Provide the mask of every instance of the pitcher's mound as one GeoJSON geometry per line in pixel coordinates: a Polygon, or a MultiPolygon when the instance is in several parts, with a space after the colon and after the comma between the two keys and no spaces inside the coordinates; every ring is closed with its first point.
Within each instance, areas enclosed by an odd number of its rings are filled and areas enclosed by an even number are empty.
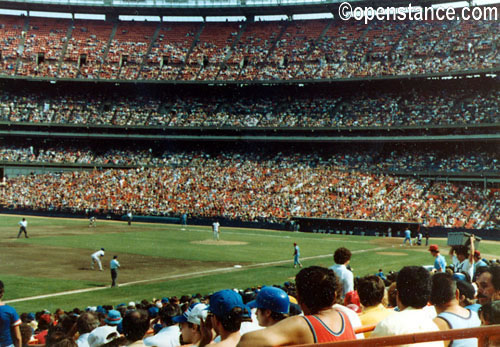
{"type": "Polygon", "coordinates": [[[376,252],[376,254],[382,255],[399,256],[406,256],[409,255],[405,253],[391,252],[376,252]]]}
{"type": "Polygon", "coordinates": [[[203,240],[201,241],[192,241],[191,243],[195,244],[210,245],[244,245],[248,243],[246,242],[234,241],[230,241],[218,240],[220,241],[212,240],[203,240]]]}

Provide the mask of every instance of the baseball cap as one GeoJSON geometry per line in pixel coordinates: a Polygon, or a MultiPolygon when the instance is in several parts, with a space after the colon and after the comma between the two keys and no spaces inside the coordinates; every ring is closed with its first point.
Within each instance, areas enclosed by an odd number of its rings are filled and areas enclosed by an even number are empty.
{"type": "Polygon", "coordinates": [[[49,324],[53,321],[52,320],[50,314],[42,314],[40,317],[40,319],[44,321],[49,324]]]}
{"type": "Polygon", "coordinates": [[[274,312],[285,314],[289,314],[290,301],[287,293],[283,290],[279,288],[268,286],[264,286],[259,292],[255,300],[249,302],[247,305],[251,308],[268,309],[274,312]]]}
{"type": "Polygon", "coordinates": [[[159,312],[159,308],[155,306],[153,306],[148,309],[148,313],[150,317],[150,318],[154,318],[157,317],[157,316],[159,312]]]}
{"type": "Polygon", "coordinates": [[[164,296],[161,300],[161,303],[164,304],[169,303],[169,299],[165,297],[164,296]]]}
{"type": "Polygon", "coordinates": [[[244,310],[249,311],[247,306],[243,303],[241,295],[230,289],[227,289],[216,292],[210,298],[210,304],[207,310],[212,313],[218,317],[222,317],[229,313],[233,308],[238,307],[244,310]]]}
{"type": "Polygon", "coordinates": [[[119,334],[116,329],[116,327],[106,326],[102,326],[94,329],[89,335],[87,339],[89,347],[98,347],[106,344],[118,338],[119,334]]]}
{"type": "Polygon", "coordinates": [[[201,325],[201,319],[206,320],[208,313],[208,305],[200,303],[193,303],[182,315],[173,317],[173,321],[176,323],[183,323],[187,322],[198,325],[201,325]]]}
{"type": "Polygon", "coordinates": [[[474,252],[474,256],[478,257],[482,256],[481,255],[480,251],[476,250],[474,252]]]}
{"type": "Polygon", "coordinates": [[[452,276],[452,278],[456,281],[462,281],[466,280],[466,276],[462,273],[454,273],[452,276]]]}
{"type": "Polygon", "coordinates": [[[105,319],[105,323],[109,325],[118,325],[122,322],[122,318],[120,312],[116,310],[109,310],[107,315],[105,319]]]}
{"type": "Polygon", "coordinates": [[[431,245],[430,245],[428,250],[432,252],[438,252],[439,250],[439,249],[438,245],[433,244],[431,245]]]}

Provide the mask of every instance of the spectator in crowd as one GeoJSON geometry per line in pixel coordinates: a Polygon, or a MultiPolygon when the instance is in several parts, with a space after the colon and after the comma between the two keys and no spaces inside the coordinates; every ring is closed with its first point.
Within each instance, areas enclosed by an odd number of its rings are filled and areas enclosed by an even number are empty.
{"type": "Polygon", "coordinates": [[[302,269],[296,276],[297,299],[303,311],[305,316],[295,316],[287,318],[267,328],[243,335],[239,346],[271,346],[298,344],[308,344],[356,339],[354,331],[348,318],[343,313],[332,307],[336,300],[336,294],[338,287],[338,281],[333,270],[315,266],[302,269]]]}
{"type": "Polygon", "coordinates": [[[116,328],[121,327],[122,322],[123,320],[121,314],[118,310],[108,310],[105,317],[104,322],[105,324],[116,328]]]}
{"type": "Polygon", "coordinates": [[[99,347],[120,339],[120,335],[115,327],[107,325],[98,327],[91,332],[88,337],[89,347],[99,347]]]}
{"type": "Polygon", "coordinates": [[[38,327],[36,331],[35,332],[35,339],[40,343],[45,344],[47,335],[50,328],[53,322],[52,318],[50,313],[46,312],[41,312],[41,313],[38,318],[38,327]]]}
{"type": "Polygon", "coordinates": [[[210,346],[225,347],[236,346],[240,340],[241,336],[240,331],[242,321],[246,318],[250,319],[250,309],[244,304],[240,294],[229,289],[216,292],[210,296],[210,302],[208,310],[211,315],[208,316],[206,321],[202,328],[202,341],[199,346],[207,345],[212,339],[212,328],[220,338],[220,342],[211,343],[210,346]]]}
{"type": "MultiPolygon", "coordinates": [[[[370,337],[390,336],[422,332],[440,331],[430,316],[423,309],[429,301],[431,292],[431,275],[425,268],[418,266],[406,266],[399,271],[396,282],[397,292],[397,300],[399,311],[387,317],[378,323],[370,337]]],[[[443,346],[443,341],[425,343],[425,346],[443,346]]]]}
{"type": "Polygon", "coordinates": [[[429,250],[433,257],[435,257],[433,272],[445,272],[446,268],[446,261],[444,257],[440,254],[439,247],[434,244],[429,246],[429,250]]]}
{"type": "MultiPolygon", "coordinates": [[[[162,326],[161,330],[153,336],[148,337],[144,339],[144,343],[146,346],[173,347],[179,345],[180,338],[181,332],[177,323],[172,319],[181,314],[180,307],[174,304],[168,303],[168,299],[163,298],[161,302],[166,301],[166,305],[161,308],[159,312],[159,316],[162,326]]],[[[189,342],[188,340],[183,342],[189,342]]]]}
{"type": "Polygon", "coordinates": [[[33,330],[31,326],[24,322],[20,325],[20,330],[22,342],[21,346],[25,347],[28,346],[29,342],[30,342],[33,335],[33,330]]]}
{"type": "Polygon", "coordinates": [[[3,327],[0,331],[0,346],[11,346],[20,347],[22,343],[22,339],[20,330],[20,326],[22,322],[20,318],[14,308],[10,306],[3,303],[2,300],[5,290],[4,283],[0,280],[0,327],[3,327]]]}
{"type": "Polygon", "coordinates": [[[482,323],[482,325],[491,325],[500,324],[500,300],[495,300],[497,301],[492,301],[484,305],[479,309],[479,313],[478,313],[482,323]]]}
{"type": "Polygon", "coordinates": [[[269,286],[265,286],[259,291],[255,300],[249,302],[248,305],[251,308],[257,308],[256,316],[260,326],[265,327],[271,326],[284,319],[288,316],[290,307],[290,301],[287,293],[283,290],[279,288],[269,286]]]}
{"type": "MultiPolygon", "coordinates": [[[[194,303],[180,316],[174,317],[173,321],[180,324],[181,335],[182,337],[182,342],[185,344],[189,344],[189,346],[199,346],[202,337],[201,332],[201,320],[206,321],[208,314],[208,305],[201,303],[194,303]]],[[[166,346],[177,346],[174,344],[169,345],[163,345],[166,346]]]]}
{"type": "Polygon", "coordinates": [[[481,306],[480,304],[476,303],[475,297],[476,295],[474,286],[468,281],[462,280],[457,280],[456,282],[457,288],[459,292],[459,304],[463,307],[472,311],[478,312],[478,311],[481,306]]]}
{"type": "Polygon", "coordinates": [[[91,312],[83,312],[78,318],[76,323],[79,336],[76,342],[79,347],[89,347],[88,341],[88,337],[92,330],[98,327],[100,324],[99,320],[95,314],[91,312]]]}
{"type": "Polygon", "coordinates": [[[454,272],[458,273],[463,272],[467,273],[470,277],[470,280],[472,280],[474,273],[474,251],[475,253],[474,242],[475,238],[472,234],[469,239],[470,241],[470,251],[468,247],[464,245],[460,246],[452,246],[450,249],[450,256],[454,268],[454,272]]]}
{"type": "Polygon", "coordinates": [[[473,279],[475,280],[477,269],[481,267],[487,267],[488,265],[484,259],[482,259],[481,254],[479,250],[475,250],[473,254],[474,254],[474,274],[473,279]]]}
{"type": "MultiPolygon", "coordinates": [[[[363,326],[375,325],[395,311],[386,308],[382,303],[385,293],[385,285],[381,278],[377,276],[366,276],[359,279],[357,285],[357,290],[362,307],[362,311],[360,317],[363,326]]],[[[369,337],[372,332],[366,332],[364,337],[369,337]]]]}
{"type": "Polygon", "coordinates": [[[334,271],[340,282],[342,286],[342,300],[347,293],[354,290],[354,277],[352,272],[346,267],[349,265],[352,253],[349,249],[343,247],[339,247],[335,252],[333,257],[335,264],[329,268],[334,271]]]}
{"type": "MultiPolygon", "coordinates": [[[[476,312],[462,307],[459,303],[460,294],[456,283],[451,274],[447,273],[438,273],[432,276],[432,286],[430,298],[430,302],[435,306],[437,316],[434,321],[440,330],[461,329],[479,327],[481,322],[476,312]]],[[[461,339],[459,340],[446,342],[447,345],[451,344],[454,346],[477,346],[477,339],[461,339]]]]}
{"type": "Polygon", "coordinates": [[[477,296],[478,302],[482,305],[495,300],[500,300],[500,266],[496,265],[491,265],[488,267],[478,275],[477,280],[478,291],[477,296]]]}
{"type": "MultiPolygon", "coordinates": [[[[488,303],[482,306],[479,310],[479,315],[482,325],[493,325],[500,324],[500,300],[496,300],[488,303]]],[[[489,336],[488,346],[500,346],[500,334],[493,336],[489,336]]]]}
{"type": "Polygon", "coordinates": [[[45,346],[48,347],[76,347],[78,346],[74,339],[70,337],[61,330],[59,329],[55,326],[51,326],[46,337],[46,341],[45,346]]]}
{"type": "Polygon", "coordinates": [[[142,340],[146,334],[149,329],[149,317],[147,311],[141,309],[136,310],[131,310],[126,313],[124,317],[122,322],[123,330],[123,334],[126,339],[126,346],[145,346],[142,340]]]}

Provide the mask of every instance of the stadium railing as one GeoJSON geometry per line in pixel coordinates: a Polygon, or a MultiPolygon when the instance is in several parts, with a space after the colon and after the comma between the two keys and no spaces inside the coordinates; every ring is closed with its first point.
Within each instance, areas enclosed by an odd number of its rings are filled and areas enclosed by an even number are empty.
{"type": "MultiPolygon", "coordinates": [[[[333,346],[341,346],[345,347],[354,346],[358,347],[387,346],[411,344],[434,341],[443,341],[456,340],[470,338],[477,338],[478,342],[477,347],[490,346],[489,341],[490,337],[500,337],[500,325],[491,325],[474,328],[462,329],[455,329],[446,331],[428,332],[393,336],[369,338],[362,340],[356,340],[332,342],[317,344],[311,344],[295,345],[301,347],[306,347],[319,346],[326,347],[333,346]]],[[[371,330],[361,331],[363,329],[373,329],[374,326],[367,326],[356,329],[356,333],[365,332],[371,330]]]]}

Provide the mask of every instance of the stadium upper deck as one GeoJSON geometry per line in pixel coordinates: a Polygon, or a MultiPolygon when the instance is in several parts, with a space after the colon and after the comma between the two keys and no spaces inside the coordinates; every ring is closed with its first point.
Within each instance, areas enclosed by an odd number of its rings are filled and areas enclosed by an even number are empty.
{"type": "Polygon", "coordinates": [[[219,22],[185,23],[181,22],[136,22],[79,20],[65,20],[45,18],[0,16],[0,39],[2,43],[0,76],[60,79],[109,80],[151,82],[180,81],[256,83],[274,81],[310,81],[361,78],[377,78],[383,76],[403,77],[436,74],[483,72],[497,72],[500,65],[499,41],[500,37],[500,21],[373,21],[368,24],[356,20],[342,21],[332,19],[310,20],[219,22]]]}

